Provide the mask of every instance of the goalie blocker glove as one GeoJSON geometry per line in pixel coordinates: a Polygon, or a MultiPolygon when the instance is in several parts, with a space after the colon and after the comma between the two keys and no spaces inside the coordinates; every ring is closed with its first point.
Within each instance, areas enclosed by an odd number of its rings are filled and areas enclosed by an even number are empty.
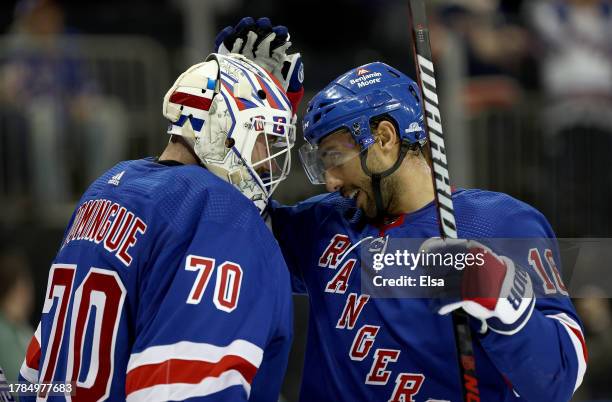
{"type": "Polygon", "coordinates": [[[215,51],[222,54],[237,53],[242,55],[253,61],[273,75],[278,80],[288,96],[295,114],[303,96],[304,69],[300,53],[287,54],[288,48],[292,45],[288,29],[284,26],[272,26],[270,19],[263,17],[256,21],[250,17],[245,17],[234,27],[228,26],[219,32],[215,41],[215,51]]]}

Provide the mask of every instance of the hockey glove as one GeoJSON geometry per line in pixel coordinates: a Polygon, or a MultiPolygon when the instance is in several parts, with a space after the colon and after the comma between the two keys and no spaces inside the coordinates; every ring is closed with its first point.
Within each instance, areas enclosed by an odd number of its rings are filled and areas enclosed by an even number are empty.
{"type": "Polygon", "coordinates": [[[462,307],[469,315],[481,321],[480,333],[485,333],[488,328],[497,333],[508,335],[516,333],[526,324],[532,313],[535,303],[532,281],[529,274],[507,257],[498,255],[482,244],[472,240],[431,238],[424,242],[420,249],[427,253],[440,253],[444,256],[452,255],[455,262],[455,268],[445,267],[423,267],[431,272],[436,272],[438,277],[444,277],[445,287],[431,299],[433,309],[443,316],[462,307]],[[456,263],[463,260],[461,264],[456,263]],[[471,261],[470,265],[465,263],[471,261]]]}
{"type": "Polygon", "coordinates": [[[287,93],[295,114],[304,93],[303,85],[304,75],[303,65],[300,53],[286,54],[288,48],[292,45],[288,31],[285,26],[273,26],[268,18],[260,18],[256,21],[250,17],[245,17],[234,27],[229,26],[220,31],[215,40],[215,51],[222,54],[233,53],[238,53],[253,61],[273,75],[287,93]]]}

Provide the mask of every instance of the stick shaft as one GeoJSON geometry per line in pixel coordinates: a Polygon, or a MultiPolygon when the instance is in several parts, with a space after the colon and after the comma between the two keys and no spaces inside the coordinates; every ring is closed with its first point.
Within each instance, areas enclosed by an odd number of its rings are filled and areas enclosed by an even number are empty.
{"type": "MultiPolygon", "coordinates": [[[[412,41],[415,59],[418,82],[424,102],[425,126],[431,150],[432,168],[432,178],[435,192],[436,204],[441,235],[445,238],[457,238],[457,229],[452,199],[452,193],[439,103],[437,92],[427,20],[424,0],[410,0],[409,4],[412,26],[412,41]]],[[[469,325],[467,314],[455,310],[452,315],[462,390],[463,401],[479,401],[480,397],[478,381],[476,373],[472,336],[469,325]]]]}

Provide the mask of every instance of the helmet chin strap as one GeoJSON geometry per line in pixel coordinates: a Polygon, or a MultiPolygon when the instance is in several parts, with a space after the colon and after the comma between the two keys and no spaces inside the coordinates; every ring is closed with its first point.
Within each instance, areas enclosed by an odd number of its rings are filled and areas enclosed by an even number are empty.
{"type": "Polygon", "coordinates": [[[397,161],[390,168],[382,172],[376,173],[371,172],[367,165],[366,161],[369,149],[368,148],[360,154],[361,166],[365,174],[371,178],[376,207],[376,215],[375,219],[378,221],[382,221],[385,215],[386,211],[383,205],[381,186],[381,179],[390,175],[398,169],[405,157],[411,145],[407,139],[403,139],[397,161]]]}

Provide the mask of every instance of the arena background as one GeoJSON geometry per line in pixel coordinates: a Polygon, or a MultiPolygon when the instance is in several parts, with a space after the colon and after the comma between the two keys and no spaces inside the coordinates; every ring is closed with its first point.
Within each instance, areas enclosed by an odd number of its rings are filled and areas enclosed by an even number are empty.
{"type": "MultiPolygon", "coordinates": [[[[24,335],[39,318],[48,269],[76,201],[91,180],[118,161],[159,154],[167,139],[161,108],[162,97],[179,73],[211,52],[216,32],[244,16],[267,17],[290,28],[294,51],[301,51],[305,65],[305,102],[338,75],[361,64],[379,59],[413,75],[407,2],[398,0],[150,0],[71,1],[67,0],[3,1],[0,7],[0,235],[2,250],[0,262],[0,314],[16,316],[15,331],[24,335]]],[[[476,187],[506,192],[537,207],[548,217],[559,237],[611,237],[612,170],[609,160],[612,143],[612,4],[606,0],[513,1],[479,0],[428,1],[433,46],[450,157],[451,179],[457,187],[476,187]]],[[[603,291],[595,286],[585,289],[576,303],[586,328],[590,359],[586,378],[574,401],[612,400],[612,385],[608,380],[612,367],[612,311],[603,291]]],[[[283,391],[286,401],[297,401],[308,315],[307,298],[296,297],[295,342],[283,391]]],[[[274,195],[283,203],[294,203],[325,189],[310,185],[295,157],[291,176],[274,195]]],[[[0,367],[16,366],[14,347],[0,339],[0,367]]]]}

